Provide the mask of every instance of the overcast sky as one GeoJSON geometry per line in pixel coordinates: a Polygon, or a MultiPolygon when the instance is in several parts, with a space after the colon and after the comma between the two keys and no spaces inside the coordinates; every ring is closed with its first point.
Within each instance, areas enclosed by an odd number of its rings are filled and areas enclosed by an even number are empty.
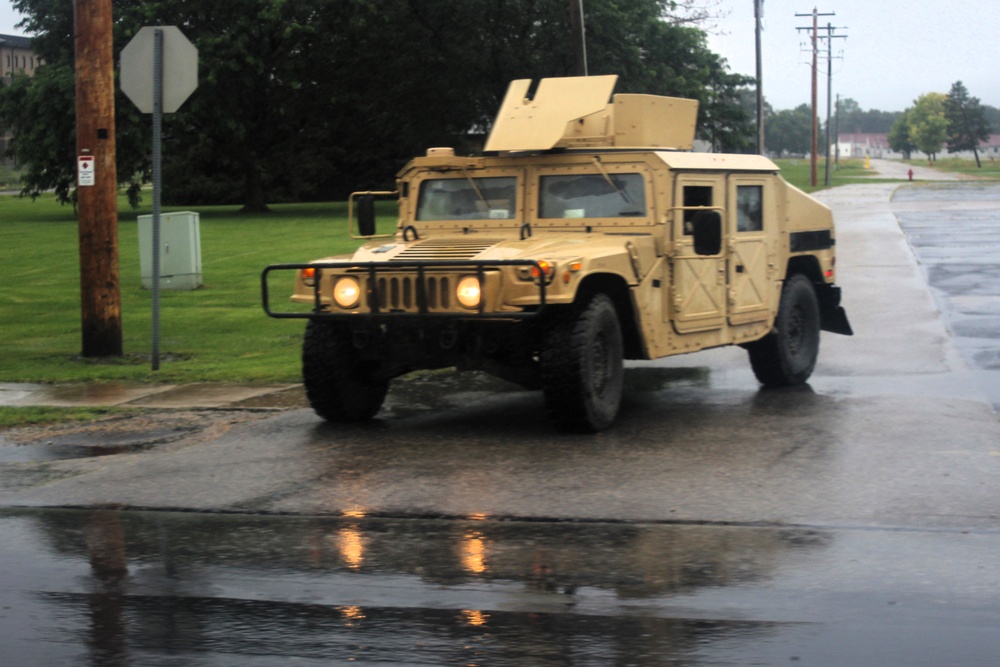
{"type": "MultiPolygon", "coordinates": [[[[798,18],[795,14],[836,13],[817,18],[823,35],[828,24],[836,28],[834,35],[846,35],[847,39],[833,39],[833,95],[856,100],[862,108],[898,112],[912,105],[914,99],[927,92],[947,93],[954,82],[961,79],[971,94],[990,106],[1000,107],[1000,76],[995,45],[1000,25],[1000,2],[994,0],[947,2],[937,0],[764,0],[764,30],[762,37],[764,95],[775,109],[785,109],[809,102],[811,83],[811,47],[808,31],[796,31],[797,26],[812,27],[812,16],[798,18]]],[[[723,0],[720,6],[730,14],[717,25],[723,34],[710,35],[709,46],[728,60],[732,72],[755,74],[754,0],[723,0]]],[[[820,60],[820,107],[825,111],[827,61],[820,60]]],[[[825,56],[826,43],[819,48],[825,56]]]]}
{"type": "MultiPolygon", "coordinates": [[[[914,99],[927,92],[948,93],[952,83],[961,79],[971,94],[986,104],[1000,108],[1000,74],[995,45],[1000,29],[1000,0],[945,2],[933,0],[764,0],[763,75],[765,97],[775,109],[788,109],[809,101],[811,48],[808,32],[795,30],[800,26],[811,27],[812,17],[795,17],[815,10],[836,15],[819,17],[820,33],[825,35],[827,23],[836,28],[834,35],[846,35],[847,39],[833,39],[833,94],[855,99],[862,108],[898,112],[912,105],[914,99]]],[[[753,0],[721,0],[718,8],[729,15],[718,21],[709,38],[710,47],[728,60],[731,71],[755,75],[753,0]]],[[[9,0],[0,0],[0,33],[22,34],[13,28],[18,19],[9,0]]],[[[825,110],[827,64],[824,58],[820,63],[820,109],[825,110]]],[[[821,52],[826,53],[825,43],[821,43],[821,52]]]]}
{"type": "Polygon", "coordinates": [[[9,0],[0,0],[0,34],[10,34],[19,35],[24,33],[14,29],[14,25],[19,21],[18,15],[14,11],[9,0]]]}

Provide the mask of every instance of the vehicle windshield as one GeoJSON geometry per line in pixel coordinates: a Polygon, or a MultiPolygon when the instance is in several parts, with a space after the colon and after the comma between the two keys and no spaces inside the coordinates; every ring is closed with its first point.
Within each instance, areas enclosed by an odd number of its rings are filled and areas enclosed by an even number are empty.
{"type": "Polygon", "coordinates": [[[514,219],[516,212],[516,196],[517,178],[512,176],[479,178],[467,177],[424,180],[420,186],[416,215],[416,220],[459,220],[514,219]]]}
{"type": "Polygon", "coordinates": [[[607,176],[599,174],[542,176],[541,181],[540,218],[607,218],[644,216],[646,212],[646,202],[643,175],[636,173],[620,173],[607,176]]]}

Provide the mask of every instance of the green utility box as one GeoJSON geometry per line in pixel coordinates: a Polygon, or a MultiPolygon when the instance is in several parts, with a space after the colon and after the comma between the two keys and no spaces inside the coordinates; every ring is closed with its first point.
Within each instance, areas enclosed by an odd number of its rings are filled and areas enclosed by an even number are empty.
{"type": "MultiPolygon", "coordinates": [[[[180,212],[164,213],[160,215],[160,290],[193,290],[202,286],[202,274],[200,244],[200,221],[198,212],[180,212]]],[[[142,288],[153,289],[153,215],[138,216],[138,233],[140,248],[140,261],[142,288]]]]}

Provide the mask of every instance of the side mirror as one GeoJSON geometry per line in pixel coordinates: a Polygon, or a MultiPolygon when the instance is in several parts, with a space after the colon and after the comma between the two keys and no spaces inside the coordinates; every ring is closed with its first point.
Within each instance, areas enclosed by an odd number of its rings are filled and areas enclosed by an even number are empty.
{"type": "Polygon", "coordinates": [[[694,250],[697,255],[712,256],[720,254],[722,249],[722,218],[719,211],[699,211],[693,218],[691,222],[694,244],[694,250]]]}
{"type": "Polygon", "coordinates": [[[361,195],[357,198],[357,209],[359,234],[362,236],[373,236],[376,232],[376,223],[375,216],[374,197],[369,194],[361,195]]]}

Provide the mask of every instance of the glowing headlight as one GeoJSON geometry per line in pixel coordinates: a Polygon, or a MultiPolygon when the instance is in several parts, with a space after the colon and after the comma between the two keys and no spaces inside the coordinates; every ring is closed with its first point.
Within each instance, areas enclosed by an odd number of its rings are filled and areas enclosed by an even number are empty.
{"type": "Polygon", "coordinates": [[[333,292],[334,299],[338,306],[342,308],[347,309],[357,306],[360,300],[361,292],[359,283],[354,277],[341,277],[336,281],[333,292]]]}
{"type": "Polygon", "coordinates": [[[456,296],[461,305],[470,309],[477,308],[481,300],[481,286],[478,278],[474,276],[466,276],[459,281],[456,291],[456,296]]]}

